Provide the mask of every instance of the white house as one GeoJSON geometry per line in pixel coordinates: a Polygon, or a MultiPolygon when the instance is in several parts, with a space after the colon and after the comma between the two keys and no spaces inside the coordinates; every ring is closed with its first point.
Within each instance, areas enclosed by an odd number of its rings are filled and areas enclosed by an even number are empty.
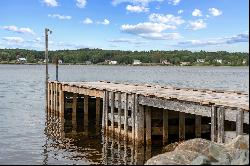
{"type": "Polygon", "coordinates": [[[172,63],[167,60],[163,60],[161,63],[165,65],[172,65],[170,64],[172,63]]]}
{"type": "Polygon", "coordinates": [[[58,61],[59,64],[62,64],[63,62],[60,58],[58,61]]]}
{"type": "Polygon", "coordinates": [[[190,65],[190,62],[180,62],[181,67],[182,66],[185,66],[190,65]]]}
{"type": "Polygon", "coordinates": [[[139,60],[134,60],[133,65],[139,65],[143,63],[139,60]]]}
{"type": "Polygon", "coordinates": [[[197,59],[197,63],[204,63],[205,61],[205,59],[197,59]]]}
{"type": "Polygon", "coordinates": [[[26,63],[27,61],[27,59],[25,58],[18,58],[17,61],[19,63],[26,63]]]}
{"type": "Polygon", "coordinates": [[[109,64],[114,65],[118,64],[117,63],[117,61],[110,61],[109,64]]]}
{"type": "Polygon", "coordinates": [[[222,59],[217,59],[215,60],[217,63],[221,63],[222,65],[222,59]]]}

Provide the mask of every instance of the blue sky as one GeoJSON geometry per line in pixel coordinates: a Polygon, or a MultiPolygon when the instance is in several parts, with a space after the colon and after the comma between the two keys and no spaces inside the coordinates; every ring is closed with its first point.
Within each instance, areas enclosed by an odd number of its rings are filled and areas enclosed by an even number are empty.
{"type": "Polygon", "coordinates": [[[49,37],[49,46],[50,50],[64,49],[93,48],[128,50],[186,50],[197,51],[201,50],[212,51],[217,51],[219,50],[233,52],[238,51],[249,52],[249,0],[0,0],[0,48],[25,48],[39,50],[44,50],[44,28],[46,27],[54,31],[49,37]]]}

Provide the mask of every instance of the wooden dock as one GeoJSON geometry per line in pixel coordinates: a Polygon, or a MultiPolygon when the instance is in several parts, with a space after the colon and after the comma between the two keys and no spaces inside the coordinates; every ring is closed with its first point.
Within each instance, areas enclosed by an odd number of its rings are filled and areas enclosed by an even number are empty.
{"type": "Polygon", "coordinates": [[[198,89],[178,88],[167,86],[163,86],[143,84],[127,84],[106,82],[102,81],[96,82],[54,82],[52,81],[48,83],[48,111],[53,114],[63,118],[66,112],[70,110],[72,117],[72,123],[76,123],[77,110],[81,109],[84,115],[83,120],[84,130],[88,131],[89,125],[89,114],[94,112],[97,128],[101,119],[102,128],[106,135],[117,138],[121,140],[129,141],[138,145],[145,144],[150,145],[155,138],[161,138],[163,145],[168,144],[171,140],[176,138],[180,141],[194,137],[205,137],[220,143],[226,142],[228,138],[232,139],[238,135],[249,134],[249,94],[242,92],[213,90],[207,89],[198,89]],[[89,103],[94,100],[95,102],[95,109],[89,109],[89,103]]]}

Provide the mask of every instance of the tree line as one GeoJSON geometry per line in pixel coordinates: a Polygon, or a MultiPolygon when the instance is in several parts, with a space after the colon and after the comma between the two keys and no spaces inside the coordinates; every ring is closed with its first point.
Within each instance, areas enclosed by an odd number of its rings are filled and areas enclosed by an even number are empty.
{"type": "MultiPolygon", "coordinates": [[[[185,50],[163,51],[132,51],[110,50],[94,49],[84,48],[86,49],[69,50],[65,50],[49,51],[49,62],[53,64],[53,60],[57,57],[65,63],[77,64],[79,63],[83,64],[88,61],[94,64],[103,64],[106,60],[117,61],[118,64],[122,64],[126,65],[128,64],[132,64],[134,60],[139,60],[143,63],[159,64],[163,61],[167,61],[173,65],[179,65],[183,62],[189,62],[190,65],[225,65],[236,66],[249,65],[249,53],[243,52],[233,52],[233,53],[225,51],[209,52],[205,51],[193,52],[185,50]],[[197,62],[198,58],[204,60],[204,62],[197,62]]],[[[0,63],[8,63],[15,62],[18,58],[23,57],[27,59],[27,63],[39,63],[44,61],[44,51],[29,50],[23,49],[0,49],[0,63]]]]}

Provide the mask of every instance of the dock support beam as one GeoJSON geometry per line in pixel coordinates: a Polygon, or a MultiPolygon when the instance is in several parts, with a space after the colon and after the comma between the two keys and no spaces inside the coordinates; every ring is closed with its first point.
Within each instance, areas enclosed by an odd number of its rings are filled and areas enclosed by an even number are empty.
{"type": "Polygon", "coordinates": [[[64,117],[64,97],[65,99],[64,92],[62,90],[62,84],[60,84],[59,91],[59,117],[60,115],[63,119],[64,117]]]}
{"type": "Polygon", "coordinates": [[[167,145],[168,141],[168,128],[169,130],[168,125],[168,110],[163,110],[163,145],[167,145]]]}
{"type": "Polygon", "coordinates": [[[77,94],[74,93],[73,96],[72,111],[72,125],[73,127],[72,132],[76,132],[77,126],[76,112],[77,106],[77,94]]]}
{"type": "Polygon", "coordinates": [[[101,100],[100,97],[96,97],[96,130],[97,128],[99,132],[99,127],[100,113],[101,100]]]}
{"type": "Polygon", "coordinates": [[[48,98],[47,99],[47,110],[49,113],[50,107],[50,95],[51,91],[50,84],[52,83],[48,83],[48,89],[47,94],[48,98]]]}
{"type": "Polygon", "coordinates": [[[225,115],[225,111],[224,107],[219,107],[218,111],[217,112],[218,120],[217,118],[218,122],[217,120],[218,128],[218,137],[217,139],[218,143],[224,143],[225,141],[225,134],[224,127],[225,115]]]}
{"type": "Polygon", "coordinates": [[[211,141],[216,142],[217,142],[217,107],[213,105],[211,109],[211,141]]]}
{"type": "Polygon", "coordinates": [[[121,96],[121,92],[118,92],[118,137],[120,140],[121,130],[121,115],[122,105],[121,96]]]}
{"type": "Polygon", "coordinates": [[[201,138],[201,124],[202,126],[201,119],[202,117],[199,115],[195,115],[195,134],[196,138],[201,138]]]}
{"type": "Polygon", "coordinates": [[[128,135],[128,95],[129,94],[125,93],[125,102],[124,117],[124,140],[127,141],[128,135]]]}
{"type": "Polygon", "coordinates": [[[135,137],[135,115],[137,111],[138,113],[137,109],[138,111],[138,106],[137,106],[135,101],[136,99],[136,94],[132,94],[132,107],[131,114],[132,128],[132,138],[131,138],[133,143],[134,143],[135,137]]]}
{"type": "Polygon", "coordinates": [[[108,121],[108,116],[109,102],[109,93],[110,92],[106,91],[106,95],[104,96],[106,96],[105,103],[105,123],[106,133],[107,133],[109,128],[108,121]]]}
{"type": "Polygon", "coordinates": [[[152,133],[151,126],[151,108],[150,107],[146,107],[146,112],[145,110],[146,114],[146,141],[147,145],[151,145],[152,144],[151,137],[152,133]]]}
{"type": "Polygon", "coordinates": [[[135,103],[136,107],[135,112],[136,116],[135,117],[135,138],[136,144],[135,146],[137,147],[143,145],[144,145],[144,118],[145,120],[144,115],[144,107],[143,105],[139,105],[138,100],[138,95],[136,95],[135,98],[135,103]]]}
{"type": "Polygon", "coordinates": [[[84,96],[84,131],[87,132],[88,130],[88,115],[89,101],[89,96],[85,95],[84,96]]]}
{"type": "Polygon", "coordinates": [[[107,93],[108,92],[104,91],[103,96],[103,102],[102,117],[102,127],[103,131],[105,131],[106,117],[106,109],[105,111],[106,107],[106,103],[108,103],[106,101],[107,97],[107,93]]]}
{"type": "Polygon", "coordinates": [[[179,141],[184,141],[185,139],[185,113],[181,112],[179,112],[179,141]]]}
{"type": "Polygon", "coordinates": [[[240,109],[237,110],[236,121],[236,135],[238,136],[239,135],[243,135],[243,126],[244,118],[243,120],[244,116],[243,114],[244,114],[242,110],[240,109]]]}
{"type": "Polygon", "coordinates": [[[115,95],[113,91],[111,93],[111,102],[110,100],[111,104],[110,102],[111,110],[111,120],[110,118],[111,122],[111,130],[112,136],[113,138],[114,130],[114,103],[115,105],[114,101],[115,103],[114,96],[115,98],[114,94],[115,95]]]}

